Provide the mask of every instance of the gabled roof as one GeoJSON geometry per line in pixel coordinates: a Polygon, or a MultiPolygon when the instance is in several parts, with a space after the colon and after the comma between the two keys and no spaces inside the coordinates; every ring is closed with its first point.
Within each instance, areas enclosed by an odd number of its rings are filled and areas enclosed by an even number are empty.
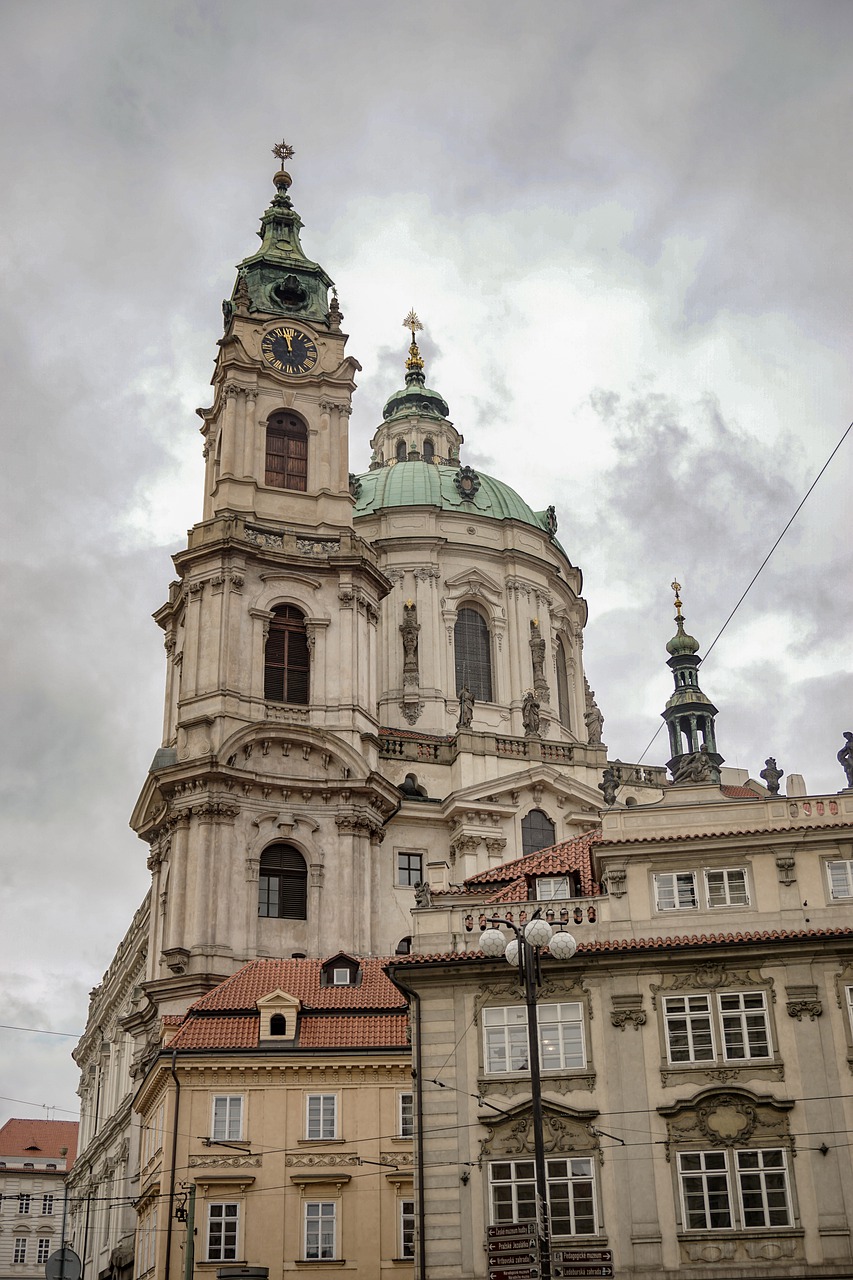
{"type": "Polygon", "coordinates": [[[582,895],[591,896],[599,893],[600,889],[593,870],[591,852],[593,845],[601,839],[601,829],[596,829],[504,864],[494,866],[467,879],[464,886],[471,892],[482,892],[512,882],[512,890],[508,898],[501,892],[500,901],[522,901],[526,898],[513,896],[524,888],[526,894],[532,880],[539,876],[559,875],[574,871],[579,872],[582,895]]]}
{"type": "Polygon", "coordinates": [[[54,1161],[65,1160],[66,1168],[70,1168],[76,1156],[79,1126],[77,1121],[65,1121],[11,1118],[0,1129],[0,1159],[7,1159],[40,1161],[45,1160],[54,1161]],[[67,1148],[66,1156],[62,1157],[59,1150],[63,1147],[67,1148]]]}
{"type": "Polygon", "coordinates": [[[321,972],[328,962],[315,959],[287,960],[256,960],[246,965],[193,1004],[182,1019],[178,1031],[169,1041],[168,1050],[226,1051],[274,1048],[271,1038],[260,1043],[261,1018],[257,1003],[274,992],[285,992],[301,1003],[294,1030],[275,1047],[287,1053],[307,1050],[406,1049],[408,1045],[408,1021],[406,1000],[382,970],[386,959],[345,957],[360,966],[363,981],[357,986],[321,986],[321,972]]]}

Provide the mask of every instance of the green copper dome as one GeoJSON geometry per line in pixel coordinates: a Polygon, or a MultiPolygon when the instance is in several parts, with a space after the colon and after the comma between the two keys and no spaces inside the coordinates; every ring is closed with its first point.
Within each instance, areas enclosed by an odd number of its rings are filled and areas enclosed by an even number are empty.
{"type": "Polygon", "coordinates": [[[666,650],[672,656],[691,655],[697,653],[700,647],[699,642],[684,630],[683,618],[679,616],[677,620],[677,634],[666,643],[666,650]]]}
{"type": "Polygon", "coordinates": [[[425,386],[423,379],[407,375],[407,385],[390,396],[383,409],[383,419],[387,421],[408,413],[428,414],[444,420],[448,417],[449,409],[448,404],[438,392],[425,386]]]}
{"type": "Polygon", "coordinates": [[[356,478],[358,494],[354,512],[356,518],[394,507],[423,505],[500,520],[507,519],[516,520],[548,533],[547,512],[535,513],[515,491],[501,481],[480,473],[476,475],[479,485],[471,496],[463,497],[457,484],[460,472],[457,468],[418,461],[406,461],[371,471],[356,478]]]}

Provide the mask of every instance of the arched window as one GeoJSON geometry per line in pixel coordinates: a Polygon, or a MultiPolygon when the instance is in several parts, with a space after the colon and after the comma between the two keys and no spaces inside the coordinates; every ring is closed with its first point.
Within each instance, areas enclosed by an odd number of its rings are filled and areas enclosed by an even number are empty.
{"type": "Polygon", "coordinates": [[[397,462],[403,462],[407,460],[407,445],[405,439],[398,439],[396,446],[396,458],[397,462]]]}
{"type": "Polygon", "coordinates": [[[568,670],[565,649],[561,636],[556,639],[556,674],[558,698],[558,708],[560,723],[567,729],[571,729],[570,713],[568,670]]]}
{"type": "Polygon", "coordinates": [[[456,690],[458,695],[465,685],[477,701],[492,702],[491,650],[489,630],[485,618],[475,609],[464,607],[458,610],[454,631],[456,690]]]}
{"type": "Polygon", "coordinates": [[[426,439],[423,444],[423,461],[429,463],[434,463],[435,451],[433,441],[429,439],[426,439]]]}
{"type": "Polygon", "coordinates": [[[310,654],[304,616],[298,609],[292,606],[282,606],[275,609],[270,625],[265,652],[264,687],[265,697],[270,700],[306,705],[309,700],[310,654]]]}
{"type": "Polygon", "coordinates": [[[522,820],[521,824],[522,834],[522,855],[525,856],[551,846],[556,842],[555,826],[546,813],[539,809],[532,809],[522,820]]]}
{"type": "Polygon", "coordinates": [[[301,852],[284,843],[270,846],[261,855],[259,873],[259,904],[258,913],[260,917],[303,920],[307,918],[307,867],[301,852]]]}
{"type": "Polygon", "coordinates": [[[307,429],[305,422],[292,412],[277,412],[268,419],[266,438],[266,466],[265,481],[267,485],[304,492],[307,488],[307,452],[308,448],[307,429]]]}
{"type": "Polygon", "coordinates": [[[287,1020],[284,1014],[276,1013],[270,1017],[270,1036],[287,1036],[287,1020]]]}
{"type": "Polygon", "coordinates": [[[399,941],[395,949],[395,954],[400,955],[406,955],[411,954],[412,939],[411,936],[406,936],[399,941]]]}

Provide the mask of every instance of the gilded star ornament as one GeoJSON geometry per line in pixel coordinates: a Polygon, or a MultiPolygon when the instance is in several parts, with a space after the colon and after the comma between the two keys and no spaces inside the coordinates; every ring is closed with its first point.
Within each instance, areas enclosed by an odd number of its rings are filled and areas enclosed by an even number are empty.
{"type": "Polygon", "coordinates": [[[681,589],[681,585],[677,580],[673,580],[671,587],[675,594],[675,599],[674,603],[677,611],[677,617],[682,618],[682,602],[679,594],[681,589]]]}
{"type": "Polygon", "coordinates": [[[403,326],[411,331],[414,339],[415,332],[423,329],[423,326],[413,308],[403,321],[403,326]]]}
{"type": "Polygon", "coordinates": [[[283,140],[272,148],[272,153],[283,165],[295,155],[295,149],[283,140]]]}

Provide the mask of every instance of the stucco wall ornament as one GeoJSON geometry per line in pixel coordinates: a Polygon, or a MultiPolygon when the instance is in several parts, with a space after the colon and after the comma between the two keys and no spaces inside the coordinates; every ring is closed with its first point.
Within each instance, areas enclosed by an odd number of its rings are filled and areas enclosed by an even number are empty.
{"type": "MultiPolygon", "coordinates": [[[[591,1123],[598,1117],[598,1110],[578,1111],[545,1101],[543,1105],[543,1132],[545,1153],[568,1152],[602,1157],[591,1123]]],[[[484,1122],[488,1136],[480,1142],[481,1157],[499,1155],[514,1156],[534,1152],[532,1113],[521,1103],[510,1111],[506,1119],[489,1119],[484,1122]]]]}
{"type": "Polygon", "coordinates": [[[665,995],[671,992],[687,989],[710,990],[734,986],[751,988],[756,987],[766,990],[772,1003],[776,998],[773,979],[764,977],[757,968],[729,969],[722,965],[709,962],[693,970],[667,975],[662,983],[649,985],[652,995],[652,1008],[657,1009],[657,999],[658,993],[665,995]]]}
{"type": "Polygon", "coordinates": [[[260,1167],[263,1159],[258,1155],[232,1156],[210,1155],[190,1155],[189,1160],[189,1168],[251,1168],[260,1167]]]}
{"type": "Polygon", "coordinates": [[[468,465],[459,469],[454,476],[454,483],[462,499],[472,502],[481,485],[480,479],[476,472],[468,465]]]}
{"type": "Polygon", "coordinates": [[[685,1142],[709,1143],[714,1146],[725,1147],[769,1139],[782,1140],[792,1151],[794,1144],[790,1132],[787,1113],[795,1106],[793,1100],[783,1099],[778,1100],[766,1095],[757,1096],[742,1090],[723,1091],[712,1089],[695,1099],[659,1108],[659,1112],[667,1121],[668,1136],[665,1145],[667,1160],[671,1159],[671,1145],[682,1146],[685,1142]]]}
{"type": "Polygon", "coordinates": [[[244,536],[247,541],[254,545],[265,547],[272,549],[283,549],[284,535],[279,533],[272,532],[246,525],[244,528],[244,536]]]}
{"type": "Polygon", "coordinates": [[[613,994],[612,999],[611,1024],[622,1031],[629,1022],[636,1030],[646,1023],[646,1014],[642,1007],[642,995],[633,993],[623,995],[613,994]]]}
{"type": "Polygon", "coordinates": [[[822,1001],[819,997],[817,986],[813,984],[795,985],[786,987],[787,1000],[786,1005],[789,1016],[800,1021],[807,1015],[812,1022],[823,1013],[822,1001]]]}
{"type": "Polygon", "coordinates": [[[410,725],[414,725],[418,720],[424,709],[425,703],[416,698],[414,699],[407,699],[399,703],[401,713],[406,720],[410,725]]]}

